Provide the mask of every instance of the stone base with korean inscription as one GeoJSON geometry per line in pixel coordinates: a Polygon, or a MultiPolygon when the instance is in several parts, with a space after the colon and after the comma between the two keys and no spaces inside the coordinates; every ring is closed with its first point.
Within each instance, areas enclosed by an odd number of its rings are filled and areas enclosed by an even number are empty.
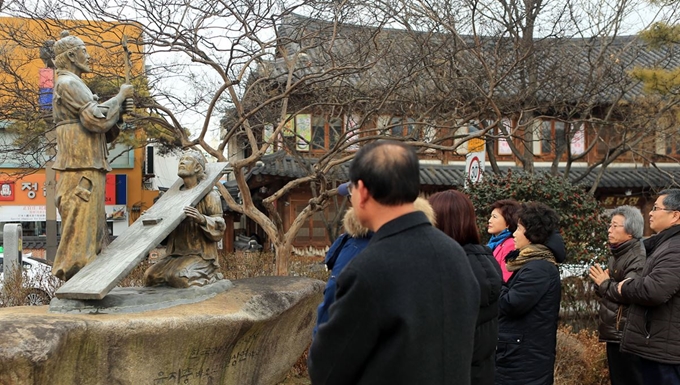
{"type": "Polygon", "coordinates": [[[234,288],[201,302],[139,313],[119,314],[68,314],[50,313],[47,306],[5,308],[0,310],[0,384],[23,385],[36,384],[67,385],[109,384],[132,385],[190,384],[199,385],[215,384],[266,385],[280,382],[311,341],[311,333],[315,321],[316,307],[322,298],[323,282],[306,278],[284,277],[267,277],[233,281],[234,288]]]}

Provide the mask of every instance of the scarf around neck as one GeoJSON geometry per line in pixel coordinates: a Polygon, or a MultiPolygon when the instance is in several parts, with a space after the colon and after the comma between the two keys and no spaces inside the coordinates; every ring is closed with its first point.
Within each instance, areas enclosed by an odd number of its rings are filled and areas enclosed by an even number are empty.
{"type": "Polygon", "coordinates": [[[530,244],[520,249],[516,258],[506,261],[506,267],[508,271],[517,271],[527,263],[531,261],[540,260],[545,260],[554,264],[558,265],[553,254],[547,246],[540,244],[530,244]]]}
{"type": "Polygon", "coordinates": [[[492,250],[494,250],[497,246],[503,242],[512,235],[509,230],[509,229],[506,228],[501,232],[499,234],[493,235],[487,244],[488,247],[492,250]]]}

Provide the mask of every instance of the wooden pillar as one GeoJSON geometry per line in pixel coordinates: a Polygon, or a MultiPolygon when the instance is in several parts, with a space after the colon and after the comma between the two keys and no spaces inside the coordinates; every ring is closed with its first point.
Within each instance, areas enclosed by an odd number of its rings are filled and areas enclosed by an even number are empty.
{"type": "Polygon", "coordinates": [[[227,254],[234,252],[234,240],[235,236],[234,231],[234,220],[235,222],[234,214],[229,213],[223,216],[226,224],[226,227],[223,238],[224,253],[227,254]]]}

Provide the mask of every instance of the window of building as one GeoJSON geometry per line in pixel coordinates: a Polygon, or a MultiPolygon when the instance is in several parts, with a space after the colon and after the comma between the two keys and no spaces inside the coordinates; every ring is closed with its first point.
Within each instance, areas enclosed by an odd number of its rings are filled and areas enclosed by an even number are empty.
{"type": "MultiPolygon", "coordinates": [[[[296,235],[294,242],[294,245],[298,246],[311,245],[325,245],[329,243],[329,239],[327,233],[326,218],[334,218],[334,207],[329,207],[325,209],[327,210],[315,212],[300,229],[296,235]]],[[[291,220],[297,217],[308,204],[308,201],[292,201],[291,206],[293,207],[291,220]]]]}
{"type": "Polygon", "coordinates": [[[571,155],[578,155],[583,154],[586,150],[586,130],[589,126],[583,121],[577,121],[567,122],[556,120],[541,120],[539,128],[539,142],[538,144],[541,154],[556,154],[559,149],[563,155],[567,151],[566,147],[568,143],[571,155]]]}
{"type": "Polygon", "coordinates": [[[497,155],[513,155],[511,147],[509,143],[512,139],[511,135],[512,129],[512,123],[511,119],[503,118],[500,123],[503,128],[496,130],[498,136],[497,141],[497,155]]]}
{"type": "MultiPolygon", "coordinates": [[[[435,143],[437,139],[437,125],[435,121],[430,121],[423,125],[422,124],[422,129],[420,135],[422,141],[426,143],[435,143]]],[[[424,151],[427,153],[436,153],[436,149],[429,148],[424,151]]]]}
{"type": "Polygon", "coordinates": [[[619,143],[619,135],[617,134],[615,126],[612,124],[591,124],[593,135],[595,137],[596,143],[595,147],[598,157],[602,157],[606,156],[608,152],[612,150],[615,145],[619,143]]]}
{"type": "Polygon", "coordinates": [[[352,114],[347,117],[346,122],[345,131],[347,134],[347,140],[348,144],[347,151],[356,151],[359,149],[359,145],[358,141],[359,137],[359,133],[363,117],[357,114],[352,114]]]}
{"type": "Polygon", "coordinates": [[[541,150],[541,154],[555,154],[557,149],[563,147],[566,143],[567,124],[565,122],[554,120],[545,120],[541,122],[540,132],[541,150]]]}
{"type": "Polygon", "coordinates": [[[482,130],[483,128],[480,122],[476,121],[472,121],[468,122],[458,121],[455,127],[451,129],[451,134],[454,138],[454,145],[457,146],[456,153],[460,155],[466,154],[471,151],[483,151],[485,147],[484,139],[479,137],[470,139],[470,136],[482,130]]]}
{"type": "Polygon", "coordinates": [[[585,146],[586,138],[586,123],[581,121],[579,122],[575,122],[571,124],[571,129],[570,150],[572,155],[578,155],[583,154],[586,150],[585,146]]]}
{"type": "Polygon", "coordinates": [[[318,115],[313,115],[311,124],[312,136],[312,151],[325,151],[330,149],[336,145],[343,133],[343,119],[340,117],[326,117],[318,115]]]}
{"type": "Polygon", "coordinates": [[[416,128],[415,122],[412,118],[396,117],[392,117],[390,122],[391,130],[390,135],[397,137],[411,137],[416,139],[420,136],[416,128]]]}
{"type": "Polygon", "coordinates": [[[117,169],[129,168],[133,168],[135,164],[134,153],[134,148],[123,144],[115,144],[113,148],[109,150],[108,159],[112,168],[117,169]]]}
{"type": "Polygon", "coordinates": [[[421,139],[423,136],[420,127],[425,125],[416,124],[414,119],[406,117],[382,115],[378,117],[377,126],[381,135],[399,137],[408,137],[417,140],[421,139]]]}
{"type": "Polygon", "coordinates": [[[656,153],[662,155],[675,156],[680,155],[680,130],[669,129],[663,132],[658,132],[657,136],[656,145],[656,153]]]}

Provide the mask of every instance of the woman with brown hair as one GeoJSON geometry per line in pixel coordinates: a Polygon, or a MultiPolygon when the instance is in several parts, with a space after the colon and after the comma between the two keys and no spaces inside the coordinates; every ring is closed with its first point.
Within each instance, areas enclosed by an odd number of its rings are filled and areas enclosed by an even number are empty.
{"type": "Polygon", "coordinates": [[[480,236],[476,223],[475,211],[472,203],[466,195],[456,190],[449,190],[434,194],[428,198],[435,213],[437,227],[459,243],[463,248],[471,265],[472,271],[480,287],[480,306],[475,333],[473,358],[471,372],[471,384],[482,385],[490,385],[494,383],[494,367],[498,330],[498,300],[502,283],[501,271],[489,248],[481,244],[480,236]]]}

